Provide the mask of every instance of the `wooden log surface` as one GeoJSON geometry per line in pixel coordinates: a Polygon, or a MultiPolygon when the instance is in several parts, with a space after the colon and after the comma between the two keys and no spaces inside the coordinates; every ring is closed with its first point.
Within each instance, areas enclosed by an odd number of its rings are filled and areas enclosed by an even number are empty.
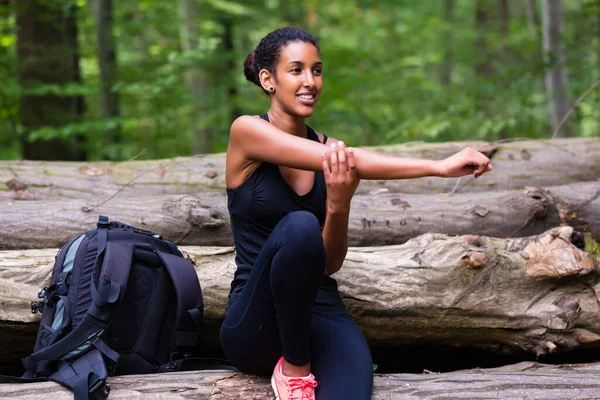
{"type": "MultiPolygon", "coordinates": [[[[600,399],[600,383],[597,378],[600,371],[600,363],[556,366],[526,362],[492,369],[477,369],[438,374],[375,374],[372,400],[435,399],[538,399],[542,400],[563,399],[600,399]]],[[[111,377],[107,381],[111,389],[109,399],[146,399],[151,400],[168,399],[243,400],[261,400],[274,399],[269,378],[227,371],[214,370],[111,377]]],[[[0,397],[13,399],[44,400],[50,397],[55,400],[72,400],[73,394],[63,387],[53,382],[24,384],[0,384],[0,397]]]]}
{"type": "MultiPolygon", "coordinates": [[[[598,261],[592,256],[575,248],[569,241],[573,233],[572,228],[563,227],[540,236],[514,239],[503,239],[474,236],[451,237],[439,234],[422,235],[402,245],[350,249],[342,269],[335,275],[342,298],[372,346],[426,345],[431,344],[457,347],[466,346],[505,353],[545,355],[600,345],[600,314],[598,261]]],[[[0,333],[0,361],[16,361],[31,351],[40,314],[30,314],[30,302],[35,301],[38,290],[48,282],[56,250],[0,251],[0,333]]],[[[194,261],[202,287],[205,304],[205,343],[218,347],[218,335],[235,266],[233,248],[183,247],[183,251],[194,261]]]]}
{"type": "MultiPolygon", "coordinates": [[[[208,189],[225,189],[225,158],[223,153],[183,158],[146,161],[132,161],[115,163],[103,162],[83,162],[0,161],[0,199],[16,199],[39,200],[72,198],[92,202],[100,202],[116,194],[133,197],[166,194],[195,194],[208,189]]],[[[392,155],[433,159],[441,159],[453,154],[466,146],[472,146],[491,157],[494,171],[476,180],[471,178],[447,179],[432,177],[412,180],[390,181],[362,181],[357,193],[370,193],[382,191],[421,194],[447,193],[456,190],[460,192],[478,192],[494,190],[519,190],[526,186],[556,186],[573,182],[596,180],[600,174],[600,138],[572,138],[547,140],[520,140],[497,144],[485,142],[458,142],[436,143],[411,142],[404,144],[369,148],[376,151],[392,155]]]]}
{"type": "MultiPolygon", "coordinates": [[[[545,189],[535,188],[514,191],[475,193],[459,193],[449,196],[439,194],[421,195],[386,193],[355,195],[352,202],[348,236],[350,246],[367,246],[401,244],[414,237],[427,233],[442,233],[452,235],[473,234],[497,237],[527,236],[541,233],[562,223],[572,225],[578,230],[588,230],[600,237],[600,181],[582,182],[545,189]]],[[[48,248],[61,246],[71,238],[94,227],[99,213],[116,220],[158,233],[179,245],[227,246],[233,245],[225,192],[207,191],[196,195],[173,195],[117,198],[88,212],[95,204],[83,200],[19,201],[0,200],[0,207],[3,211],[0,215],[0,250],[48,248]]]]}

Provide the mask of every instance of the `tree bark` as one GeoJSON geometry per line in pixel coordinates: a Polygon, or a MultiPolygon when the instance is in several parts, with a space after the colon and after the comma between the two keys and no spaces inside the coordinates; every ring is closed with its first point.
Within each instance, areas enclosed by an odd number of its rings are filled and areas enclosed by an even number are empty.
{"type": "MultiPolygon", "coordinates": [[[[600,0],[596,0],[595,4],[596,16],[595,26],[596,32],[596,75],[600,77],[600,0]]],[[[597,108],[598,115],[600,115],[600,86],[597,89],[599,99],[598,103],[597,108]]],[[[600,119],[597,119],[597,135],[600,136],[600,119]]]]}
{"type": "MultiPolygon", "coordinates": [[[[342,269],[335,275],[343,301],[356,320],[371,346],[436,345],[482,349],[493,353],[542,355],[565,352],[584,347],[588,348],[600,346],[600,316],[598,260],[591,255],[576,248],[569,241],[574,237],[572,228],[563,227],[539,236],[514,239],[499,239],[473,235],[454,237],[437,234],[426,234],[396,247],[350,248],[342,269]]],[[[23,350],[33,348],[39,314],[30,314],[30,301],[36,301],[39,288],[48,284],[56,250],[41,250],[0,252],[0,291],[3,301],[0,318],[0,361],[15,361],[24,355],[23,350]]],[[[205,336],[204,341],[207,346],[218,346],[218,335],[235,266],[233,248],[181,247],[195,264],[203,291],[205,336]]]]}
{"type": "Polygon", "coordinates": [[[526,0],[525,5],[527,17],[528,26],[531,32],[535,38],[539,38],[538,29],[538,25],[537,8],[536,4],[537,0],[526,0]]]}
{"type": "MultiPolygon", "coordinates": [[[[206,153],[212,153],[212,136],[204,121],[206,111],[204,106],[208,93],[208,82],[206,78],[206,72],[199,67],[194,66],[190,66],[186,76],[188,90],[191,96],[194,107],[192,115],[192,126],[194,134],[193,139],[193,150],[195,154],[206,153]]],[[[198,0],[179,0],[180,15],[181,23],[180,29],[181,45],[184,53],[192,53],[197,51],[196,46],[197,42],[201,35],[199,24],[200,17],[198,0]]]]}
{"type": "MultiPolygon", "coordinates": [[[[114,163],[53,163],[0,161],[0,199],[24,199],[37,200],[73,198],[82,199],[95,203],[103,201],[118,193],[117,200],[124,197],[169,194],[194,194],[212,188],[225,189],[225,154],[214,154],[188,158],[114,163]]],[[[524,140],[494,144],[483,142],[424,143],[418,142],[369,148],[375,151],[391,155],[432,159],[441,159],[451,155],[469,145],[487,154],[491,159],[494,170],[479,179],[468,177],[457,179],[429,177],[419,179],[387,181],[362,180],[356,193],[376,193],[385,192],[426,194],[478,192],[521,189],[525,186],[552,186],[568,184],[573,182],[597,180],[600,175],[600,138],[578,138],[547,141],[524,140]]]]}
{"type": "MultiPolygon", "coordinates": [[[[548,98],[548,105],[551,124],[554,129],[568,111],[570,107],[570,96],[567,73],[565,65],[565,57],[562,39],[563,31],[563,17],[561,0],[542,0],[543,49],[546,66],[545,82],[548,98]]],[[[567,137],[574,135],[572,124],[565,124],[557,133],[557,137],[567,137]]]]}
{"type": "Polygon", "coordinates": [[[76,135],[68,139],[57,137],[47,140],[38,139],[31,137],[31,132],[44,127],[59,128],[69,123],[76,122],[83,113],[83,97],[78,95],[36,94],[31,91],[40,85],[56,85],[81,84],[76,19],[76,6],[74,2],[57,2],[37,0],[23,0],[15,2],[17,29],[18,78],[24,93],[21,97],[20,110],[21,122],[24,130],[21,141],[24,159],[37,160],[86,160],[85,152],[81,145],[81,139],[76,135]]]}
{"type": "Polygon", "coordinates": [[[476,47],[479,58],[475,64],[475,71],[478,77],[485,79],[493,74],[494,69],[490,61],[488,44],[487,39],[487,33],[490,29],[489,6],[492,4],[485,1],[487,0],[477,0],[475,3],[475,21],[477,33],[476,47]]]}
{"type": "MultiPolygon", "coordinates": [[[[89,0],[88,3],[93,12],[96,29],[97,54],[100,73],[101,99],[100,104],[102,117],[107,120],[113,120],[115,126],[106,130],[105,137],[105,143],[110,147],[116,147],[120,141],[120,125],[116,123],[120,115],[120,101],[118,93],[113,90],[117,78],[117,57],[116,42],[113,33],[113,4],[112,0],[89,0]]],[[[114,158],[119,159],[120,155],[118,151],[113,154],[107,153],[103,155],[109,159],[114,158]]]]}
{"type": "MultiPolygon", "coordinates": [[[[372,400],[431,399],[447,398],[460,399],[489,398],[550,399],[595,398],[600,390],[597,376],[600,371],[600,364],[581,364],[559,366],[526,362],[504,367],[491,369],[476,369],[440,374],[375,374],[372,400]]],[[[121,399],[142,398],[150,400],[195,398],[208,400],[261,399],[275,399],[268,378],[222,370],[201,371],[110,377],[107,382],[111,388],[110,399],[121,399]]],[[[55,400],[71,400],[74,394],[53,381],[28,384],[0,384],[0,396],[13,399],[44,400],[50,397],[55,400]]]]}
{"type": "Polygon", "coordinates": [[[227,81],[224,85],[227,89],[227,97],[230,108],[230,121],[231,123],[240,116],[243,114],[239,103],[237,82],[235,78],[236,74],[233,72],[238,70],[235,57],[234,38],[234,27],[237,20],[231,16],[226,16],[222,18],[223,30],[222,47],[226,58],[225,67],[225,74],[227,81]]]}
{"type": "MultiPolygon", "coordinates": [[[[586,182],[544,189],[532,188],[516,191],[458,194],[452,196],[438,195],[418,195],[383,193],[372,195],[355,195],[352,202],[348,232],[350,246],[362,246],[399,244],[424,233],[433,232],[455,235],[462,234],[476,234],[500,237],[510,237],[537,234],[562,223],[589,230],[600,238],[600,184],[596,182],[586,182]]],[[[180,245],[233,245],[226,195],[221,191],[205,191],[196,195],[164,195],[117,198],[99,206],[97,201],[80,200],[0,202],[4,211],[0,216],[2,231],[0,238],[0,249],[28,249],[60,246],[74,236],[93,228],[99,214],[108,215],[111,219],[156,232],[180,245]]]]}
{"type": "Polygon", "coordinates": [[[452,27],[454,8],[454,0],[444,0],[444,15],[445,29],[444,27],[445,34],[443,39],[444,53],[444,59],[442,64],[441,79],[442,85],[449,86],[451,82],[453,63],[453,32],[452,27]]]}

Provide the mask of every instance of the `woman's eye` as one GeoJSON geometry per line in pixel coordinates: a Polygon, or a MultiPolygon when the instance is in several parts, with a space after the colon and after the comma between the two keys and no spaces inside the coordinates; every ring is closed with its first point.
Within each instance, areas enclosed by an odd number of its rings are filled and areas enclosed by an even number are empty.
{"type": "Polygon", "coordinates": [[[313,71],[314,73],[319,75],[322,74],[322,69],[318,69],[318,68],[313,71]]]}
{"type": "Polygon", "coordinates": [[[299,68],[295,68],[291,70],[291,72],[296,73],[300,73],[301,71],[301,69],[299,68]]]}

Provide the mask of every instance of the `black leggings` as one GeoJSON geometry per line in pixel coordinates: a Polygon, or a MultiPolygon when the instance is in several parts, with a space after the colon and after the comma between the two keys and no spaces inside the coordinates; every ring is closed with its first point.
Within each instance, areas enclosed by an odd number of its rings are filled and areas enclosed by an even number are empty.
{"type": "Polygon", "coordinates": [[[281,220],[272,232],[258,256],[247,281],[239,296],[233,297],[223,324],[220,337],[224,353],[234,366],[245,372],[264,375],[271,374],[276,363],[281,355],[289,362],[295,365],[302,365],[311,362],[311,371],[317,379],[316,396],[318,400],[356,399],[361,400],[370,399],[373,380],[373,368],[370,351],[361,332],[348,313],[340,298],[335,279],[324,277],[325,263],[325,253],[318,220],[311,213],[299,211],[289,214],[281,220]]]}

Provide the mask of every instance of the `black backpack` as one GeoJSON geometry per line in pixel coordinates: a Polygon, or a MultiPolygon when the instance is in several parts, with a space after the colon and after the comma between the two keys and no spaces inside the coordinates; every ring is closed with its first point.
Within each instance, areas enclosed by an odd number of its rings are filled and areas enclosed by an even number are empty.
{"type": "Polygon", "coordinates": [[[76,400],[105,399],[111,390],[105,382],[108,375],[151,373],[179,370],[184,361],[199,354],[202,335],[203,302],[199,281],[193,265],[185,259],[174,244],[151,232],[117,222],[110,222],[106,216],[100,216],[97,228],[72,239],[59,250],[52,274],[50,286],[41,290],[38,296],[42,301],[32,303],[32,312],[43,312],[33,354],[22,360],[26,371],[22,378],[45,378],[59,383],[73,390],[76,400]]]}

